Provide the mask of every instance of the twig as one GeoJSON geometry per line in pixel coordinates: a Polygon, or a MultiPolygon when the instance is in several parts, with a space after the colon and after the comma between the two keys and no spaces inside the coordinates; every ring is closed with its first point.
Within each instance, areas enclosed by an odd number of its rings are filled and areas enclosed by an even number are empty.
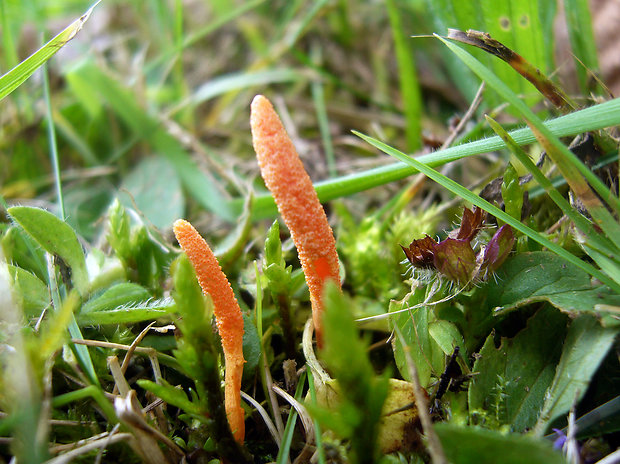
{"type": "Polygon", "coordinates": [[[68,464],[75,458],[79,456],[102,447],[105,446],[123,441],[129,441],[133,439],[133,436],[129,433],[119,433],[112,436],[107,435],[103,438],[96,440],[62,455],[47,461],[45,464],[68,464]]]}

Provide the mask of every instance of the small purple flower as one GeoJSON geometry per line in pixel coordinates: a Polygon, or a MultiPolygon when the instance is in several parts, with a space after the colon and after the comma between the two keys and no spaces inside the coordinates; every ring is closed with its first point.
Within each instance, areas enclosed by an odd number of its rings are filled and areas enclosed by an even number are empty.
{"type": "Polygon", "coordinates": [[[553,446],[555,450],[561,450],[564,446],[567,440],[567,436],[559,429],[554,428],[553,430],[556,434],[557,438],[554,441],[554,442],[553,446]]]}

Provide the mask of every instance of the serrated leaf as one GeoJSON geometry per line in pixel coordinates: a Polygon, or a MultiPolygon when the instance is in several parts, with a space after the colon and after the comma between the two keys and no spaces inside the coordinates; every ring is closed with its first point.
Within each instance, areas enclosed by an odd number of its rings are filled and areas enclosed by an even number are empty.
{"type": "Polygon", "coordinates": [[[487,304],[491,310],[495,310],[496,314],[503,314],[522,306],[539,301],[547,301],[561,310],[573,315],[586,312],[595,313],[600,316],[607,325],[619,325],[615,318],[595,310],[595,305],[600,304],[620,305],[620,296],[604,286],[594,286],[591,282],[590,277],[585,272],[554,254],[546,251],[539,252],[520,253],[508,259],[497,273],[497,280],[488,284],[487,304]]]}
{"type": "Polygon", "coordinates": [[[567,413],[573,404],[583,397],[587,389],[591,379],[613,343],[618,331],[617,329],[603,328],[596,319],[588,315],[580,315],[570,326],[564,345],[561,358],[556,370],[554,380],[546,396],[542,411],[535,427],[534,432],[539,435],[543,434],[550,423],[556,418],[563,414],[567,413]]]}
{"type": "Polygon", "coordinates": [[[388,393],[388,378],[384,375],[380,377],[376,376],[367,354],[368,343],[360,338],[351,310],[351,303],[332,282],[328,282],[324,293],[325,311],[323,317],[324,348],[321,352],[321,357],[337,380],[342,391],[346,392],[335,413],[347,424],[344,429],[350,432],[345,438],[350,438],[354,462],[375,462],[377,434],[383,405],[388,393]]]}
{"type": "Polygon", "coordinates": [[[528,326],[512,338],[502,338],[500,348],[495,348],[492,334],[488,337],[473,367],[475,374],[470,384],[468,393],[470,411],[478,414],[486,410],[486,414],[495,415],[495,419],[501,424],[511,425],[513,430],[520,432],[532,427],[535,423],[545,398],[545,394],[553,379],[555,368],[561,353],[561,341],[566,335],[567,318],[555,309],[549,307],[540,311],[528,321],[528,326]]]}
{"type": "Polygon", "coordinates": [[[125,306],[149,300],[151,297],[150,293],[143,287],[137,284],[131,283],[119,283],[106,290],[103,294],[91,299],[82,306],[81,313],[83,314],[91,312],[114,310],[120,306],[125,306]]]}
{"type": "Polygon", "coordinates": [[[88,293],[89,282],[84,253],[75,233],[71,227],[53,214],[42,209],[23,206],[18,206],[7,209],[9,213],[14,219],[18,223],[49,253],[59,256],[71,269],[71,279],[77,290],[84,296],[88,293]]]}
{"type": "Polygon", "coordinates": [[[433,425],[440,440],[448,461],[453,464],[567,464],[560,451],[555,451],[549,441],[516,434],[503,434],[495,431],[473,427],[457,426],[444,422],[433,425]]]}

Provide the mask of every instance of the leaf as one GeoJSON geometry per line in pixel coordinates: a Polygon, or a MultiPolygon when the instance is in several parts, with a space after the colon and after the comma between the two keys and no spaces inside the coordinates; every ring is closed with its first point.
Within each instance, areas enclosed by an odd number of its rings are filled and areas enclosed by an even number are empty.
{"type": "Polygon", "coordinates": [[[436,424],[434,428],[441,442],[448,461],[455,464],[567,464],[560,451],[555,451],[549,441],[516,434],[510,434],[506,435],[495,431],[473,427],[460,427],[445,422],[436,424]]]}
{"type": "Polygon", "coordinates": [[[50,298],[49,291],[45,283],[29,272],[21,268],[8,264],[8,270],[10,275],[13,280],[14,292],[14,296],[18,301],[23,310],[26,317],[38,317],[41,313],[50,303],[50,298]]]}
{"type": "Polygon", "coordinates": [[[9,214],[50,254],[59,256],[71,269],[71,280],[82,296],[88,294],[89,281],[85,261],[85,257],[81,246],[73,229],[67,224],[49,212],[42,209],[23,206],[17,206],[8,209],[9,214]]]}
{"type": "Polygon", "coordinates": [[[261,345],[257,330],[250,317],[244,313],[243,316],[244,325],[243,344],[243,354],[246,362],[244,365],[244,377],[252,375],[258,366],[261,354],[261,345]]]}
{"type": "Polygon", "coordinates": [[[528,322],[528,326],[511,339],[502,337],[500,348],[495,348],[492,334],[488,337],[473,367],[474,375],[470,384],[468,393],[470,411],[474,414],[485,412],[489,415],[494,414],[499,423],[511,425],[512,430],[520,432],[532,427],[535,423],[545,398],[545,393],[552,382],[556,366],[561,354],[561,342],[566,334],[567,318],[555,309],[548,307],[539,311],[528,322]]]}
{"type": "MultiPolygon", "coordinates": [[[[431,376],[438,377],[444,368],[445,358],[444,352],[430,334],[429,325],[435,321],[435,316],[429,306],[424,305],[395,315],[390,318],[391,324],[398,327],[402,334],[402,340],[406,341],[407,347],[402,346],[401,337],[394,337],[392,343],[396,365],[404,379],[411,381],[404,351],[407,348],[417,369],[419,379],[422,387],[428,387],[431,383],[431,376]]],[[[424,300],[424,287],[419,287],[401,302],[390,302],[390,312],[419,304],[424,300]]]]}
{"type": "Polygon", "coordinates": [[[102,294],[94,298],[92,298],[82,306],[81,313],[85,314],[90,312],[105,311],[116,309],[120,306],[126,306],[131,304],[149,300],[151,297],[150,293],[143,287],[137,284],[131,283],[121,283],[115,285],[108,289],[102,294]]]}
{"type": "Polygon", "coordinates": [[[351,301],[346,298],[332,282],[328,282],[324,291],[325,311],[323,316],[324,348],[321,352],[321,357],[339,383],[341,390],[346,393],[341,396],[342,401],[334,412],[344,423],[338,432],[346,434],[345,438],[351,439],[353,462],[363,463],[375,462],[377,435],[383,405],[388,393],[388,379],[386,375],[376,377],[367,353],[368,343],[360,338],[351,310],[351,301]]]}
{"type": "Polygon", "coordinates": [[[463,337],[455,324],[446,320],[437,320],[429,323],[429,333],[434,341],[441,349],[446,356],[450,356],[454,351],[455,347],[458,346],[464,350],[464,342],[463,337]]]}
{"type": "Polygon", "coordinates": [[[396,57],[398,65],[398,75],[400,86],[402,103],[406,120],[406,127],[405,131],[406,135],[408,151],[415,151],[419,149],[421,145],[421,128],[422,110],[420,86],[417,77],[416,66],[411,43],[403,29],[402,20],[403,16],[396,4],[395,0],[387,0],[385,3],[392,32],[396,57]]]}
{"type": "Polygon", "coordinates": [[[135,167],[124,180],[121,187],[121,193],[124,189],[129,193],[130,197],[124,192],[119,195],[122,203],[127,207],[135,207],[156,227],[160,229],[170,228],[173,222],[184,215],[185,203],[179,178],[171,163],[160,157],[151,157],[143,160],[135,167]]]}
{"type": "Polygon", "coordinates": [[[594,38],[592,16],[590,12],[589,2],[586,0],[564,0],[564,9],[571,47],[582,94],[589,94],[591,90],[589,83],[591,79],[589,72],[597,73],[599,70],[599,66],[596,47],[596,42],[594,38]]]}
{"type": "Polygon", "coordinates": [[[520,185],[520,180],[515,168],[509,163],[504,173],[503,180],[501,187],[502,199],[503,199],[506,213],[518,220],[521,220],[521,215],[523,203],[523,196],[524,190],[520,185]]]}
{"type": "Polygon", "coordinates": [[[620,305],[620,296],[605,286],[593,286],[588,275],[580,269],[552,253],[544,251],[538,252],[520,253],[506,261],[496,274],[497,280],[488,284],[487,304],[490,310],[494,310],[496,315],[504,314],[517,308],[534,302],[547,301],[559,309],[572,315],[588,312],[600,316],[606,325],[616,326],[620,323],[610,315],[595,309],[595,305],[600,304],[620,305]]]}
{"type": "Polygon", "coordinates": [[[114,324],[131,324],[139,322],[156,320],[163,317],[169,318],[176,308],[173,301],[168,298],[156,300],[138,303],[116,309],[92,311],[81,313],[77,315],[77,320],[80,326],[114,324]]]}
{"type": "Polygon", "coordinates": [[[553,382],[546,395],[546,400],[539,418],[534,429],[535,434],[542,435],[553,420],[569,411],[572,405],[581,399],[585,393],[592,377],[605,357],[613,342],[619,330],[603,328],[596,319],[589,315],[585,314],[574,320],[569,329],[553,382]]]}
{"type": "Polygon", "coordinates": [[[17,88],[25,81],[40,67],[71,40],[78,33],[90,16],[94,7],[100,2],[97,2],[85,13],[29,57],[25,60],[9,71],[0,78],[0,100],[7,96],[17,88]]]}

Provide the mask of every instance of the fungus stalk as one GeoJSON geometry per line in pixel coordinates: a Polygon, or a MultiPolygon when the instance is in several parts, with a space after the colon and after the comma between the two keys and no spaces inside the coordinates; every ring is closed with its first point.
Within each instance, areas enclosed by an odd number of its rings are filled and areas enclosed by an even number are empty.
{"type": "Polygon", "coordinates": [[[251,127],[254,147],[262,176],[276,203],[279,211],[290,232],[298,253],[301,264],[309,290],[314,323],[318,345],[322,346],[321,316],[323,311],[322,293],[326,280],[333,280],[340,289],[339,264],[333,233],[312,183],[292,143],[271,103],[263,95],[257,95],[251,105],[251,127]]]}
{"type": "Polygon", "coordinates": [[[235,297],[232,289],[215,256],[206,242],[188,221],[182,220],[177,220],[174,225],[174,233],[181,247],[188,257],[194,268],[200,285],[204,293],[210,296],[214,306],[214,312],[219,333],[221,338],[225,362],[225,407],[229,424],[237,443],[243,444],[245,431],[244,412],[241,406],[241,382],[245,360],[243,355],[242,344],[244,330],[241,310],[235,297]]]}

